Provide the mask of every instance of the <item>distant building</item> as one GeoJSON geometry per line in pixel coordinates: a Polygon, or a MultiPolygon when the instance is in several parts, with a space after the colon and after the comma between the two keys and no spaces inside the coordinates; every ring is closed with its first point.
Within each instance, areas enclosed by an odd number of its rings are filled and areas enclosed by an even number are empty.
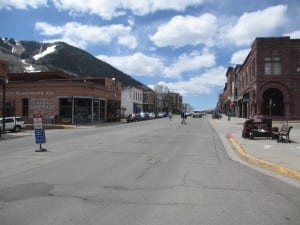
{"type": "Polygon", "coordinates": [[[170,112],[175,113],[180,113],[183,109],[184,108],[182,100],[182,96],[178,93],[171,93],[173,92],[169,93],[170,99],[170,104],[171,102],[169,109],[170,112]]]}
{"type": "Polygon", "coordinates": [[[135,87],[133,87],[127,86],[129,87],[124,87],[122,91],[121,106],[124,110],[124,115],[125,119],[129,114],[135,113],[139,113],[143,111],[143,90],[135,87]]]}
{"type": "Polygon", "coordinates": [[[155,112],[155,108],[156,98],[155,92],[150,88],[146,86],[142,86],[141,88],[143,91],[143,111],[146,112],[155,112]]]}

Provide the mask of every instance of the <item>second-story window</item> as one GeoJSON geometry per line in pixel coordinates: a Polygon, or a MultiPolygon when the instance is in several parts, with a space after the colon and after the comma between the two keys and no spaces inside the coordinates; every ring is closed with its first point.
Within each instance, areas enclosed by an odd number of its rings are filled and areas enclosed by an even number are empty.
{"type": "Polygon", "coordinates": [[[264,60],[264,74],[267,75],[281,75],[282,72],[281,59],[279,56],[274,56],[272,57],[265,57],[264,60]]]}

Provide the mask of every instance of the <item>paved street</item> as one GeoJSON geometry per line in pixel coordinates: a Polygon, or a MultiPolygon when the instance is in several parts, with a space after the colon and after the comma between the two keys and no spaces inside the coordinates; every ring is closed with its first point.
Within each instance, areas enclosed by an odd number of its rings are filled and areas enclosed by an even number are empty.
{"type": "Polygon", "coordinates": [[[135,225],[254,225],[299,225],[300,217],[300,189],[230,159],[219,137],[206,118],[188,118],[187,125],[180,124],[180,118],[176,115],[171,122],[166,118],[148,121],[104,127],[96,127],[46,131],[47,142],[44,146],[49,151],[37,153],[33,135],[0,141],[0,225],[135,225]]]}

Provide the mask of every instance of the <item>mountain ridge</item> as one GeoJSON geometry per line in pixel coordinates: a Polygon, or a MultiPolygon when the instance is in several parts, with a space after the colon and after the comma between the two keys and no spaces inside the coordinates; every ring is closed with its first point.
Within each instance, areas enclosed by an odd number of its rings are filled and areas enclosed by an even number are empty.
{"type": "Polygon", "coordinates": [[[99,59],[87,52],[79,48],[70,45],[64,42],[43,43],[35,41],[17,41],[12,38],[0,38],[0,59],[8,61],[9,65],[8,73],[11,73],[55,71],[65,71],[76,75],[79,77],[109,77],[118,79],[122,84],[124,86],[132,86],[136,87],[141,86],[146,86],[144,84],[109,64],[99,59]],[[43,52],[48,54],[42,55],[43,52]]]}

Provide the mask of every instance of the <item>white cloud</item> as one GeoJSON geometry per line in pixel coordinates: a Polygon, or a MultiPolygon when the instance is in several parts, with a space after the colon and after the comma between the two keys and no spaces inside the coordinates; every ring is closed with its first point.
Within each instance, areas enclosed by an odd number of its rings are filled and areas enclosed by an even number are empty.
{"type": "Polygon", "coordinates": [[[154,12],[160,10],[170,10],[183,11],[189,6],[193,6],[202,4],[204,0],[188,0],[190,1],[182,0],[138,0],[140,1],[132,0],[95,0],[67,0],[69,1],[61,0],[53,0],[56,7],[61,10],[69,11],[72,13],[85,13],[94,14],[99,16],[105,19],[110,19],[125,14],[127,10],[131,12],[136,15],[146,15],[154,12]]]}
{"type": "Polygon", "coordinates": [[[164,66],[160,59],[159,58],[151,57],[147,56],[142,53],[136,53],[134,54],[129,56],[117,57],[111,57],[103,55],[99,55],[96,57],[110,64],[124,72],[128,74],[133,74],[137,76],[141,75],[144,76],[150,76],[161,75],[163,71],[164,67],[164,66]]]}
{"type": "Polygon", "coordinates": [[[215,58],[214,54],[207,52],[209,51],[205,51],[201,54],[200,52],[195,51],[190,54],[184,54],[180,56],[176,63],[173,64],[168,67],[164,70],[164,74],[168,77],[180,78],[180,77],[183,72],[194,71],[203,68],[208,68],[214,66],[216,62],[215,63],[215,58]]]}
{"type": "Polygon", "coordinates": [[[183,54],[179,57],[175,63],[168,66],[164,65],[164,64],[160,58],[152,57],[145,55],[142,53],[136,53],[132,55],[120,57],[112,57],[103,55],[99,55],[96,57],[104,61],[129,74],[132,74],[136,76],[160,76],[169,78],[180,79],[183,73],[191,71],[195,71],[202,68],[207,68],[211,67],[215,65],[215,55],[205,50],[202,54],[196,51],[189,54],[183,54]]]}
{"type": "Polygon", "coordinates": [[[46,6],[48,1],[46,0],[5,0],[7,1],[4,0],[0,1],[0,9],[4,8],[9,9],[15,8],[18,9],[23,9],[33,8],[35,9],[39,7],[46,6]]]}
{"type": "Polygon", "coordinates": [[[243,49],[236,51],[232,56],[230,62],[232,62],[230,63],[234,65],[238,64],[242,64],[246,58],[249,53],[251,49],[243,49]]]}
{"type": "Polygon", "coordinates": [[[37,22],[35,25],[35,29],[41,32],[42,35],[47,36],[51,36],[58,35],[63,33],[63,27],[55,26],[49,24],[44,22],[37,22]]]}
{"type": "Polygon", "coordinates": [[[300,30],[295,31],[290,33],[288,33],[283,36],[290,36],[290,38],[295,39],[300,39],[300,30]]]}
{"type": "Polygon", "coordinates": [[[120,45],[125,46],[131,49],[137,47],[137,41],[135,37],[131,33],[131,27],[126,26],[119,24],[107,26],[95,26],[85,25],[75,22],[70,22],[62,26],[54,26],[50,24],[42,22],[37,22],[35,27],[42,35],[51,37],[52,36],[60,36],[55,40],[60,40],[79,47],[84,48],[91,44],[109,44],[115,39],[120,45]]]}
{"type": "Polygon", "coordinates": [[[198,17],[190,16],[177,16],[173,17],[170,21],[158,27],[157,31],[154,35],[150,36],[150,38],[156,46],[163,47],[169,46],[174,47],[180,47],[188,45],[193,45],[204,44],[208,46],[213,45],[213,38],[215,34],[217,26],[217,20],[215,16],[211,14],[205,14],[198,17]]]}
{"type": "Polygon", "coordinates": [[[135,37],[131,35],[124,35],[122,36],[121,36],[117,38],[118,40],[118,44],[123,45],[121,46],[126,46],[131,49],[132,49],[136,48],[137,44],[137,41],[135,37]]]}
{"type": "Polygon", "coordinates": [[[271,7],[265,9],[254,12],[248,13],[244,13],[239,19],[236,24],[227,31],[225,35],[228,39],[235,43],[237,46],[247,45],[254,41],[255,37],[268,36],[272,34],[287,21],[287,5],[278,5],[271,7]]]}
{"type": "MultiPolygon", "coordinates": [[[[222,67],[216,67],[218,68],[214,68],[210,69],[203,74],[196,77],[193,77],[186,81],[181,81],[172,83],[160,82],[161,83],[165,85],[173,92],[177,92],[184,96],[191,95],[195,95],[210,94],[213,88],[216,87],[220,87],[224,86],[225,80],[226,68],[222,67]]],[[[153,86],[155,85],[149,85],[151,86],[149,87],[153,86]]]]}

